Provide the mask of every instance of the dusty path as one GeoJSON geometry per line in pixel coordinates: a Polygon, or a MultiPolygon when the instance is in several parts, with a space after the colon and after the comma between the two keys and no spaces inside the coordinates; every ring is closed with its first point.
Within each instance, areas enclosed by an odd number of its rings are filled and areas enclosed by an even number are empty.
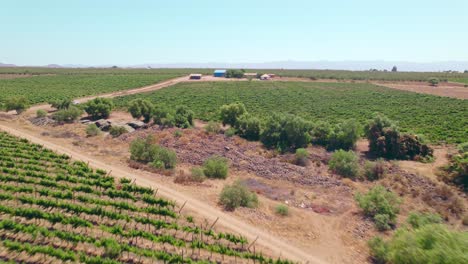
{"type": "Polygon", "coordinates": [[[185,208],[203,215],[207,220],[212,221],[219,217],[218,224],[226,227],[246,237],[252,241],[258,237],[257,243],[277,253],[283,257],[305,263],[316,263],[321,264],[326,262],[313,256],[306,252],[266,232],[248,224],[229,215],[188,195],[179,192],[165,186],[157,183],[149,177],[125,166],[110,165],[100,160],[77,151],[47,141],[33,135],[29,132],[25,130],[15,128],[9,123],[1,122],[0,129],[16,136],[27,139],[32,142],[43,146],[54,151],[71,156],[73,160],[78,160],[88,162],[91,167],[103,169],[111,172],[114,177],[121,178],[130,178],[135,179],[137,184],[158,189],[158,194],[173,200],[180,205],[186,202],[185,208]]]}

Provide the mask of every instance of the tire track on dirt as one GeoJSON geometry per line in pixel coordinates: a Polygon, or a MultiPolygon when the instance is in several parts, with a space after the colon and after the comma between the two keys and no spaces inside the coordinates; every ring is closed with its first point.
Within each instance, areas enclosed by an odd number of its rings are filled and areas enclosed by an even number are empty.
{"type": "Polygon", "coordinates": [[[19,137],[24,138],[34,143],[42,145],[46,148],[56,151],[58,153],[65,154],[71,157],[75,160],[89,162],[89,166],[106,170],[111,171],[113,176],[117,178],[128,178],[135,179],[138,184],[144,186],[158,189],[158,193],[163,196],[175,201],[179,205],[187,202],[185,206],[188,209],[194,211],[203,216],[208,220],[213,221],[219,217],[219,224],[232,230],[232,231],[240,234],[252,241],[258,237],[257,243],[277,253],[285,258],[306,263],[310,263],[325,264],[326,262],[302,250],[287,242],[277,238],[277,237],[257,228],[223,212],[192,197],[155,182],[148,176],[132,170],[125,166],[110,165],[94,157],[84,154],[63,146],[55,144],[35,136],[24,130],[18,129],[9,123],[1,122],[0,129],[13,135],[19,137]]]}

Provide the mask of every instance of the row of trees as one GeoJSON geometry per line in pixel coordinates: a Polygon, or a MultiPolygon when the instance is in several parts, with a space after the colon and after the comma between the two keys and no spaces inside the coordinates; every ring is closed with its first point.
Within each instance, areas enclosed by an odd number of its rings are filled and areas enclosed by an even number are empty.
{"type": "Polygon", "coordinates": [[[153,119],[154,123],[160,125],[164,127],[171,127],[188,128],[193,126],[193,121],[194,113],[189,109],[185,106],[177,106],[174,111],[160,106],[156,106],[147,100],[141,99],[135,99],[129,103],[128,110],[133,117],[139,119],[143,118],[143,122],[148,123],[153,119]]]}

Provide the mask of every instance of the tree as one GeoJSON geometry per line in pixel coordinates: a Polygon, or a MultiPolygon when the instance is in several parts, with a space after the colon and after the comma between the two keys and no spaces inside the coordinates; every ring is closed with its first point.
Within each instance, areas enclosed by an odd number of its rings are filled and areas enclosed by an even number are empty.
{"type": "Polygon", "coordinates": [[[337,124],[330,134],[328,138],[327,149],[331,150],[340,149],[348,150],[354,148],[356,143],[360,136],[362,129],[360,125],[357,121],[353,119],[348,120],[343,122],[339,124],[337,124]]]}
{"type": "Polygon", "coordinates": [[[236,127],[238,134],[245,139],[255,141],[259,139],[261,130],[261,120],[248,114],[244,114],[238,119],[236,127]]]}
{"type": "Polygon", "coordinates": [[[140,99],[133,99],[129,104],[128,111],[129,111],[133,118],[140,119],[141,117],[145,118],[142,120],[146,123],[150,122],[151,119],[153,115],[154,109],[154,105],[150,102],[148,100],[140,99]]]}
{"type": "Polygon", "coordinates": [[[83,110],[82,110],[79,108],[72,106],[71,107],[64,109],[58,111],[54,113],[52,117],[58,122],[63,123],[61,122],[67,123],[71,123],[75,121],[83,114],[83,110]]]}
{"type": "Polygon", "coordinates": [[[85,104],[84,109],[93,119],[107,118],[109,117],[111,112],[114,107],[114,105],[111,99],[103,98],[95,98],[85,104]]]}
{"type": "Polygon", "coordinates": [[[437,87],[440,81],[438,78],[432,77],[433,78],[429,78],[428,81],[430,85],[435,87],[436,85],[437,87]]]}
{"type": "Polygon", "coordinates": [[[12,97],[7,99],[5,103],[5,108],[7,112],[10,111],[14,110],[19,114],[26,110],[29,106],[29,102],[28,101],[25,97],[21,96],[17,96],[19,97],[12,97]]]}
{"type": "Polygon", "coordinates": [[[244,70],[240,70],[230,69],[226,71],[226,78],[243,78],[245,72],[244,70]]]}
{"type": "Polygon", "coordinates": [[[220,118],[222,122],[223,126],[227,124],[232,126],[236,126],[238,118],[244,114],[248,113],[247,112],[245,105],[242,103],[238,102],[236,103],[229,104],[227,105],[223,105],[220,109],[220,118]]]}
{"type": "Polygon", "coordinates": [[[188,128],[192,126],[193,126],[193,119],[194,113],[185,106],[178,106],[176,109],[174,117],[175,125],[180,128],[188,128]]]}
{"type": "Polygon", "coordinates": [[[52,105],[51,106],[59,110],[65,109],[69,108],[72,104],[72,101],[69,99],[64,99],[60,100],[55,100],[48,103],[52,105]]]}
{"type": "Polygon", "coordinates": [[[394,72],[397,72],[397,66],[393,66],[392,70],[390,71],[394,72]]]}
{"type": "Polygon", "coordinates": [[[260,136],[260,140],[265,146],[271,148],[273,147],[285,152],[288,149],[293,149],[305,147],[310,142],[311,138],[309,131],[311,130],[312,124],[298,116],[273,113],[264,121],[264,128],[260,136]]]}

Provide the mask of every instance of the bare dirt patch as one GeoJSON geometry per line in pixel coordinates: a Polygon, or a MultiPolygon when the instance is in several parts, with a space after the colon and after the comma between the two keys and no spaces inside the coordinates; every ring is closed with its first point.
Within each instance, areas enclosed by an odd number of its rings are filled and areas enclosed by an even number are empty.
{"type": "Polygon", "coordinates": [[[390,88],[407,91],[426,94],[463,99],[468,99],[468,87],[465,88],[463,84],[453,83],[452,82],[440,83],[437,87],[431,86],[427,83],[423,82],[374,82],[374,84],[390,88]]]}
{"type": "Polygon", "coordinates": [[[24,78],[28,78],[38,76],[53,76],[56,74],[39,74],[41,75],[36,74],[32,75],[34,74],[0,74],[0,79],[11,79],[24,78]]]}

